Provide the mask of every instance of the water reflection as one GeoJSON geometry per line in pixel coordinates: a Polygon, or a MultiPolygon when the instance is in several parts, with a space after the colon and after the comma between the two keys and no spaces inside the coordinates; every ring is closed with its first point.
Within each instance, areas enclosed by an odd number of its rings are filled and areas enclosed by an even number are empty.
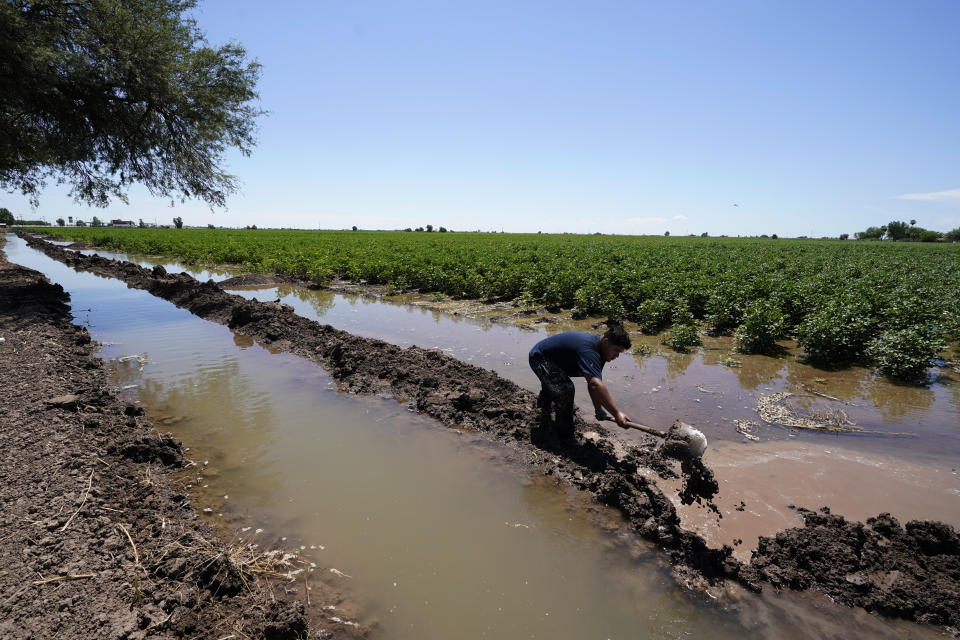
{"type": "Polygon", "coordinates": [[[292,297],[310,305],[317,317],[322,317],[334,307],[335,301],[335,294],[330,291],[305,288],[291,285],[279,285],[277,289],[278,298],[282,299],[292,297]]]}
{"type": "Polygon", "coordinates": [[[662,357],[665,359],[665,369],[666,377],[668,382],[674,382],[683,376],[688,367],[694,362],[696,356],[691,353],[686,353],[676,352],[671,350],[666,352],[662,357]]]}
{"type": "Polygon", "coordinates": [[[735,374],[740,386],[748,390],[755,390],[761,387],[770,387],[783,380],[783,371],[785,363],[785,359],[769,356],[754,356],[748,357],[741,354],[736,354],[735,359],[740,363],[730,368],[735,374]]]}
{"type": "Polygon", "coordinates": [[[877,384],[865,385],[864,391],[866,396],[875,408],[880,412],[884,419],[892,421],[925,413],[932,407],[936,399],[936,395],[930,387],[910,385],[893,381],[887,381],[883,384],[877,384]]]}

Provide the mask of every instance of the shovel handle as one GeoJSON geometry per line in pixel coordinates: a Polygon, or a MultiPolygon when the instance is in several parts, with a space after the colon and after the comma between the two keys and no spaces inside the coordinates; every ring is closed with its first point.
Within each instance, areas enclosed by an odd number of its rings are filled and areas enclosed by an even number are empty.
{"type": "MultiPolygon", "coordinates": [[[[630,421],[625,421],[624,426],[642,431],[649,434],[657,436],[661,438],[667,438],[667,433],[651,427],[630,421]]],[[[612,421],[616,421],[610,416],[605,416],[602,420],[612,421]]]]}

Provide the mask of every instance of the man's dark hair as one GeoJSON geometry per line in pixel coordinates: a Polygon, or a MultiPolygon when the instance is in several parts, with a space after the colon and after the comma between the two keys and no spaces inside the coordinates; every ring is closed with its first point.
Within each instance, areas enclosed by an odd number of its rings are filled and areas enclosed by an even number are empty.
{"type": "Polygon", "coordinates": [[[609,342],[615,345],[620,346],[625,350],[629,349],[633,345],[626,331],[621,324],[615,324],[610,326],[608,330],[603,335],[609,342]]]}

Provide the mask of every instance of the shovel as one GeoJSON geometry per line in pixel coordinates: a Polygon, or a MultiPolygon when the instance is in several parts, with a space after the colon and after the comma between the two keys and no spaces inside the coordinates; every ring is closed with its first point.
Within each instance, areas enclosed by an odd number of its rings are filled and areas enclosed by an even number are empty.
{"type": "MultiPolygon", "coordinates": [[[[629,421],[624,421],[624,426],[642,431],[664,439],[667,452],[675,457],[688,458],[701,458],[707,447],[707,438],[702,432],[683,422],[676,420],[667,432],[637,423],[629,421]]],[[[612,417],[604,415],[603,420],[613,421],[612,417]]]]}

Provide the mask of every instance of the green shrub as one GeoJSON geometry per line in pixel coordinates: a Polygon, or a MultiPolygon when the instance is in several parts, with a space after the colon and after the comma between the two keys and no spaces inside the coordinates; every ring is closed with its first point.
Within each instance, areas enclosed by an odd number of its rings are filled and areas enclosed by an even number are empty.
{"type": "Polygon", "coordinates": [[[705,320],[710,331],[716,335],[727,335],[742,322],[743,314],[743,302],[740,293],[732,289],[723,289],[713,293],[706,303],[705,308],[705,320]]]}
{"type": "Polygon", "coordinates": [[[765,300],[752,302],[744,312],[743,323],[736,329],[735,336],[738,350],[745,353],[770,353],[775,350],[777,341],[785,336],[786,328],[786,316],[775,303],[765,300]]]}
{"type": "Polygon", "coordinates": [[[683,352],[687,351],[690,347],[702,345],[702,341],[699,328],[694,324],[680,324],[672,326],[670,330],[664,336],[660,343],[668,345],[676,351],[683,352]]]}
{"type": "Polygon", "coordinates": [[[946,348],[946,343],[939,335],[937,330],[928,325],[901,329],[886,330],[871,341],[867,348],[867,355],[881,372],[891,377],[909,380],[919,380],[925,377],[927,369],[931,366],[938,353],[946,348]]]}
{"type": "Polygon", "coordinates": [[[861,359],[873,329],[874,324],[861,307],[844,302],[832,302],[823,309],[807,316],[797,329],[797,342],[803,348],[808,359],[814,363],[837,364],[854,362],[861,359]]]}
{"type": "Polygon", "coordinates": [[[673,313],[673,304],[668,300],[660,298],[650,298],[645,300],[638,306],[636,314],[636,320],[644,333],[651,334],[657,333],[667,326],[671,321],[673,313]]]}
{"type": "Polygon", "coordinates": [[[700,331],[690,310],[685,306],[678,306],[673,310],[672,317],[673,324],[670,330],[663,338],[661,342],[668,345],[676,351],[683,352],[690,347],[702,345],[700,331]]]}

